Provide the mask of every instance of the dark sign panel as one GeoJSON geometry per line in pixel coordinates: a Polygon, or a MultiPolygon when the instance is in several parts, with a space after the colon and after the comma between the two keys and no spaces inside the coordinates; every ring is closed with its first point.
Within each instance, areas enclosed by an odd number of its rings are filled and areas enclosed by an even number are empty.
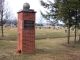
{"type": "Polygon", "coordinates": [[[24,20],[24,29],[34,28],[34,21],[26,20],[24,20]]]}

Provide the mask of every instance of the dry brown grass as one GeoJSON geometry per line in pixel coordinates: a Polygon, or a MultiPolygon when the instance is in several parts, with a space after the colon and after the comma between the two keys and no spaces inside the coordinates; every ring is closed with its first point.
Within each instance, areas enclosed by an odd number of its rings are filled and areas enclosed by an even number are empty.
{"type": "Polygon", "coordinates": [[[17,54],[16,51],[17,42],[15,41],[9,41],[11,40],[8,41],[0,40],[0,60],[80,60],[80,56],[79,58],[80,54],[80,44],[76,44],[75,47],[73,43],[71,40],[72,43],[69,45],[66,44],[67,40],[66,42],[66,39],[62,38],[58,38],[56,39],[48,39],[44,40],[46,39],[40,40],[36,40],[36,50],[35,54],[17,54]]]}
{"type": "MultiPolygon", "coordinates": [[[[80,60],[80,56],[79,58],[80,54],[80,43],[78,43],[74,45],[73,40],[74,42],[74,37],[71,37],[71,41],[70,39],[71,42],[68,46],[67,42],[67,38],[58,38],[54,39],[52,38],[48,38],[36,40],[36,50],[34,54],[18,54],[16,53],[17,41],[16,42],[17,38],[16,31],[15,29],[8,29],[6,30],[5,30],[7,38],[3,37],[6,38],[4,40],[0,40],[0,60],[80,60]],[[15,37],[12,37],[13,36],[15,37]]],[[[37,30],[36,33],[36,35],[37,33],[39,37],[41,33],[41,35],[45,35],[40,37],[51,36],[49,35],[54,36],[56,35],[54,34],[58,34],[56,36],[62,35],[63,37],[64,32],[64,30],[57,30],[59,31],[53,30],[55,31],[51,30],[37,30]],[[50,34],[54,33],[53,34],[53,35],[50,34]],[[61,34],[62,32],[63,34],[61,34]]]]}

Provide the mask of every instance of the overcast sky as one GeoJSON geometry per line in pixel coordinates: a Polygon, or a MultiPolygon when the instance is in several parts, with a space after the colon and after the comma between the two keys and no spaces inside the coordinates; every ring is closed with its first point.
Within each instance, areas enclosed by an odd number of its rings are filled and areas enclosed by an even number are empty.
{"type": "MultiPolygon", "coordinates": [[[[14,17],[17,17],[17,12],[23,8],[23,4],[26,3],[26,2],[30,4],[30,9],[34,9],[37,13],[36,13],[36,22],[40,22],[41,21],[41,22],[46,22],[46,20],[44,20],[43,18],[41,18],[41,14],[40,14],[40,11],[44,11],[43,7],[40,5],[40,0],[6,0],[8,2],[8,5],[10,7],[10,9],[12,12],[14,16],[14,17]],[[41,20],[42,20],[42,21],[41,20]]],[[[51,1],[54,2],[54,0],[49,0],[51,1]]],[[[48,0],[44,0],[44,1],[48,1],[48,0]]]]}
{"type": "Polygon", "coordinates": [[[41,5],[40,4],[40,0],[7,0],[8,4],[8,5],[10,8],[10,9],[14,15],[15,16],[17,17],[17,12],[21,9],[23,8],[23,4],[26,2],[30,4],[30,8],[35,10],[37,12],[36,15],[36,19],[38,23],[40,16],[40,9],[42,9],[41,5]]]}

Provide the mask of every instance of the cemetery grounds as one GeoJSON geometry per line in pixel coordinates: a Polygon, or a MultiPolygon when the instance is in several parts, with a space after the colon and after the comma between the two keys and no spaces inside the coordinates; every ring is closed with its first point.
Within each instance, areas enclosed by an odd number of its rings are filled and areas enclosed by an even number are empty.
{"type": "MultiPolygon", "coordinates": [[[[36,50],[34,54],[18,54],[16,53],[17,43],[17,34],[18,36],[17,32],[17,28],[13,28],[7,27],[9,28],[5,28],[4,31],[4,35],[5,35],[3,39],[0,34],[0,60],[80,60],[80,44],[79,40],[74,46],[74,31],[71,31],[71,35],[70,42],[69,46],[67,43],[67,33],[65,33],[65,29],[57,29],[59,30],[53,29],[36,29],[36,41],[35,39],[36,50]]],[[[77,39],[78,41],[78,37],[77,35],[77,39]]],[[[0,33],[1,35],[1,30],[0,33]]]]}

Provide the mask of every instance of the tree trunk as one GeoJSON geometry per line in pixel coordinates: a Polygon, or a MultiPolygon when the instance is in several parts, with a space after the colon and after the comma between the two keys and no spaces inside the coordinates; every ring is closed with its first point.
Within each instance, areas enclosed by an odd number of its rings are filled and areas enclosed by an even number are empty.
{"type": "Polygon", "coordinates": [[[80,34],[79,36],[79,43],[80,41],[80,34]]]}
{"type": "Polygon", "coordinates": [[[68,24],[68,44],[70,44],[70,26],[68,24]]]}
{"type": "Polygon", "coordinates": [[[76,32],[77,24],[77,8],[76,10],[76,14],[75,25],[75,34],[74,43],[76,43],[76,36],[77,30],[76,32]]]}
{"type": "Polygon", "coordinates": [[[75,34],[74,43],[76,43],[76,24],[75,27],[75,34]]]}
{"type": "Polygon", "coordinates": [[[1,12],[1,29],[2,37],[4,37],[3,26],[3,9],[1,12]]]}

